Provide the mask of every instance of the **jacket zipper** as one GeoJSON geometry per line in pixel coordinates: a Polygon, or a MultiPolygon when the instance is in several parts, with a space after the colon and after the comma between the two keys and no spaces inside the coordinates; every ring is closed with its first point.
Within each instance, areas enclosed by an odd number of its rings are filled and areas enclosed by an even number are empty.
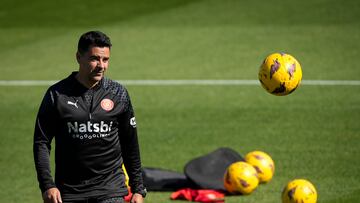
{"type": "Polygon", "coordinates": [[[89,119],[91,122],[92,118],[92,108],[94,96],[94,90],[92,89],[88,90],[90,91],[91,98],[89,106],[89,119]]]}

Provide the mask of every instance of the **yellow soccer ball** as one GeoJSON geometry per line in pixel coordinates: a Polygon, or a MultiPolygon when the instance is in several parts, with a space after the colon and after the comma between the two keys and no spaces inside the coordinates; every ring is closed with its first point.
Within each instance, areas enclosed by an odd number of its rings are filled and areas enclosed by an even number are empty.
{"type": "Polygon", "coordinates": [[[282,203],[299,203],[297,202],[306,203],[316,203],[317,201],[317,193],[315,188],[313,184],[308,181],[304,179],[296,179],[289,182],[284,189],[282,193],[282,203]]]}
{"type": "Polygon", "coordinates": [[[225,173],[224,178],[224,186],[226,190],[230,193],[235,194],[242,194],[246,195],[252,193],[257,187],[259,183],[258,176],[257,178],[257,173],[253,166],[245,162],[239,161],[241,162],[236,162],[230,165],[225,173]]]}
{"type": "Polygon", "coordinates": [[[259,182],[264,183],[269,182],[272,178],[274,174],[275,170],[275,166],[274,162],[270,156],[264,152],[260,151],[253,151],[248,153],[245,157],[245,161],[251,165],[255,168],[258,174],[259,182]]]}
{"type": "Polygon", "coordinates": [[[268,92],[272,94],[280,96],[287,95],[291,93],[296,90],[296,88],[300,85],[302,78],[302,71],[301,66],[297,60],[292,56],[288,54],[284,53],[273,53],[265,58],[265,59],[260,67],[259,73],[258,77],[261,84],[264,89],[268,92]]]}

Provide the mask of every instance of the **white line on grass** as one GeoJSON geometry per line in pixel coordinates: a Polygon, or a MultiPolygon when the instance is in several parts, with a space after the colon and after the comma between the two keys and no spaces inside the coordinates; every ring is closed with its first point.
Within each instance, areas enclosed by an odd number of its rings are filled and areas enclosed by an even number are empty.
{"type": "MultiPolygon", "coordinates": [[[[220,85],[218,86],[225,85],[258,85],[260,84],[258,80],[116,80],[122,84],[127,85],[152,86],[160,86],[193,85],[220,85]]],[[[303,80],[301,84],[302,85],[328,86],[360,86],[360,80],[303,80]]],[[[0,80],[0,86],[48,86],[53,84],[58,81],[52,80],[0,80]]]]}

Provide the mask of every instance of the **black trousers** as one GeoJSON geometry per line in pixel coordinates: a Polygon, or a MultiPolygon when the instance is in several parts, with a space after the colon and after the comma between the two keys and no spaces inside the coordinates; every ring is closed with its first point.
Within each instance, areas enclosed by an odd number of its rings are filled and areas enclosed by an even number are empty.
{"type": "Polygon", "coordinates": [[[93,198],[85,200],[73,201],[63,201],[63,203],[125,203],[124,198],[122,197],[111,197],[113,198],[101,199],[93,198]]]}

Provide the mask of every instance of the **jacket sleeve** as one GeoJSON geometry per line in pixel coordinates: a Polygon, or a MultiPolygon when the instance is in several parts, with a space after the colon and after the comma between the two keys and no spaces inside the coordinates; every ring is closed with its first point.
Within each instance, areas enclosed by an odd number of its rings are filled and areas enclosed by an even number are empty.
{"type": "Polygon", "coordinates": [[[41,191],[44,192],[49,188],[56,187],[51,174],[50,165],[50,161],[51,141],[54,136],[55,126],[55,120],[56,116],[55,112],[54,97],[51,91],[49,89],[45,95],[43,99],[37,115],[35,126],[34,136],[33,143],[33,151],[34,159],[37,175],[37,177],[41,191]]]}
{"type": "MultiPolygon", "coordinates": [[[[119,135],[123,161],[129,177],[129,184],[131,188],[132,193],[138,193],[142,194],[145,188],[144,189],[142,174],[141,165],[140,152],[137,133],[136,127],[136,123],[132,106],[129,98],[128,97],[126,108],[125,106],[124,112],[120,115],[118,120],[119,124],[119,135]]],[[[125,91],[126,95],[128,93],[125,91]]]]}

